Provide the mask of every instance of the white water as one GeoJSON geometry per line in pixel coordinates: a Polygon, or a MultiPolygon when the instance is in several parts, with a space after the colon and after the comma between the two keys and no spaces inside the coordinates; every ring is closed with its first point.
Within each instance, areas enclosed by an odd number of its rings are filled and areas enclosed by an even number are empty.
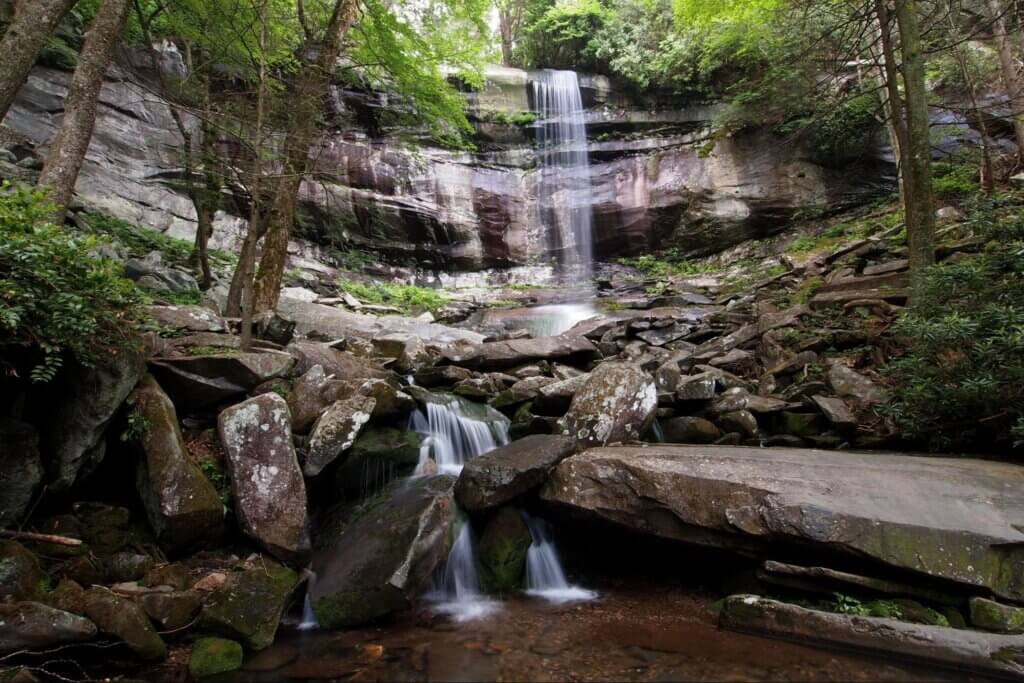
{"type": "Polygon", "coordinates": [[[521,317],[518,322],[519,326],[525,328],[535,337],[556,336],[570,329],[580,322],[597,316],[599,311],[591,304],[558,304],[541,306],[530,309],[530,314],[521,317]]]}
{"type": "Polygon", "coordinates": [[[565,283],[590,288],[593,258],[592,208],[593,202],[584,111],[577,75],[572,71],[543,70],[533,73],[534,105],[541,117],[537,140],[540,169],[538,196],[541,221],[548,229],[551,251],[560,254],[560,263],[565,283]]]}
{"type": "Polygon", "coordinates": [[[314,630],[319,628],[319,624],[311,605],[311,601],[308,588],[305,598],[301,620],[297,627],[300,630],[314,630]]]}
{"type": "Polygon", "coordinates": [[[434,590],[426,597],[436,602],[435,609],[439,612],[453,617],[455,621],[461,622],[482,618],[498,610],[499,604],[482,596],[480,592],[475,559],[475,541],[469,520],[463,520],[461,529],[448,557],[442,573],[436,576],[434,590]]]}
{"type": "Polygon", "coordinates": [[[416,411],[411,418],[411,428],[424,437],[420,450],[420,456],[415,475],[438,473],[458,476],[467,460],[509,443],[509,421],[503,417],[487,422],[467,416],[467,404],[460,397],[446,397],[444,403],[427,403],[426,412],[416,411]]]}
{"type": "Polygon", "coordinates": [[[597,593],[568,583],[555,546],[545,521],[523,512],[523,517],[531,534],[532,542],[528,550],[526,574],[527,582],[527,594],[555,603],[562,603],[591,600],[595,598],[597,593]]]}

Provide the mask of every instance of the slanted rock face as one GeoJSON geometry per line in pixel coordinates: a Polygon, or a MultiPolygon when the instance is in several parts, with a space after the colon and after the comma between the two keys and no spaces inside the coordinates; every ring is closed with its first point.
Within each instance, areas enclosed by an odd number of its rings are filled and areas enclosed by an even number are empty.
{"type": "Polygon", "coordinates": [[[39,450],[39,435],[32,426],[3,416],[0,420],[0,527],[5,528],[19,524],[43,476],[43,468],[39,450]]]}
{"type": "Polygon", "coordinates": [[[292,440],[290,415],[286,401],[276,394],[264,394],[222,411],[218,420],[218,429],[223,447],[235,502],[235,510],[243,531],[276,557],[290,563],[301,564],[309,552],[309,541],[306,529],[306,490],[292,440]]]}
{"type": "Polygon", "coordinates": [[[585,362],[598,357],[597,348],[585,337],[564,335],[559,337],[549,337],[504,341],[467,345],[454,345],[446,348],[443,352],[442,358],[452,364],[479,370],[495,370],[513,367],[540,360],[559,360],[585,362]]]}
{"type": "Polygon", "coordinates": [[[83,600],[84,614],[97,625],[101,633],[126,643],[136,656],[145,661],[156,661],[164,659],[167,653],[165,644],[156,632],[142,608],[135,602],[118,596],[107,589],[97,587],[86,591],[83,600]]]}
{"type": "Polygon", "coordinates": [[[322,365],[315,365],[300,377],[293,387],[287,399],[292,418],[292,427],[294,432],[300,434],[306,434],[326,407],[327,403],[323,395],[328,380],[322,365]]]}
{"type": "Polygon", "coordinates": [[[414,431],[408,429],[392,427],[372,427],[361,432],[334,476],[335,490],[344,491],[345,495],[358,499],[374,493],[394,479],[411,475],[418,464],[423,437],[414,431]]]}
{"type": "Polygon", "coordinates": [[[543,483],[551,469],[575,451],[575,441],[569,437],[549,435],[531,435],[468,461],[461,472],[455,488],[456,499],[466,510],[477,511],[497,507],[518,498],[543,483]]]}
{"type": "Polygon", "coordinates": [[[657,536],[727,548],[758,550],[771,543],[818,544],[834,552],[842,551],[889,566],[984,589],[1013,600],[1024,600],[1024,576],[1019,570],[1024,562],[1024,499],[1018,494],[1024,484],[1024,469],[1013,465],[975,460],[778,448],[694,447],[649,446],[594,449],[562,461],[541,491],[542,498],[657,536]]]}
{"type": "Polygon", "coordinates": [[[0,603],[0,652],[6,653],[21,650],[34,650],[88,640],[96,635],[98,629],[89,619],[35,602],[18,602],[16,603],[0,603]]]}
{"type": "Polygon", "coordinates": [[[142,454],[137,467],[137,485],[150,525],[162,546],[174,554],[217,541],[222,531],[224,511],[222,502],[215,488],[189,459],[173,404],[151,376],[146,376],[128,399],[132,414],[141,420],[142,434],[136,438],[142,454]]]}
{"type": "Polygon", "coordinates": [[[228,330],[225,321],[217,314],[206,307],[191,305],[193,306],[149,306],[146,310],[156,323],[161,327],[192,332],[203,332],[222,333],[228,330]]]}
{"type": "Polygon", "coordinates": [[[576,393],[565,419],[563,433],[577,440],[584,445],[596,445],[637,440],[643,432],[653,421],[658,401],[656,388],[652,377],[635,365],[624,363],[603,363],[594,370],[586,382],[576,393]]]}
{"type": "Polygon", "coordinates": [[[376,404],[375,399],[361,395],[355,395],[345,400],[335,402],[320,417],[314,426],[310,436],[308,452],[303,470],[307,477],[315,477],[327,466],[353,445],[363,427],[369,420],[376,404]]]}
{"type": "Polygon", "coordinates": [[[485,526],[477,547],[481,586],[486,591],[492,593],[507,593],[520,590],[523,586],[528,552],[532,542],[531,534],[519,511],[510,507],[504,507],[497,510],[485,526]]]}
{"type": "Polygon", "coordinates": [[[272,644],[283,613],[293,592],[298,584],[299,578],[295,572],[266,558],[257,558],[251,565],[229,572],[224,579],[212,592],[199,617],[198,628],[204,631],[221,635],[236,640],[251,650],[261,650],[272,644]]]}
{"type": "Polygon", "coordinates": [[[262,383],[286,375],[295,364],[295,360],[287,353],[267,351],[260,353],[236,353],[228,355],[214,355],[179,358],[163,358],[150,364],[151,371],[179,408],[194,410],[210,407],[246,393],[262,383]]]}
{"type": "Polygon", "coordinates": [[[448,533],[455,511],[452,493],[453,478],[439,476],[396,482],[349,514],[343,508],[332,511],[320,532],[312,567],[317,577],[310,589],[312,607],[321,626],[327,628],[341,628],[368,622],[407,607],[425,589],[434,570],[446,558],[448,533]]]}

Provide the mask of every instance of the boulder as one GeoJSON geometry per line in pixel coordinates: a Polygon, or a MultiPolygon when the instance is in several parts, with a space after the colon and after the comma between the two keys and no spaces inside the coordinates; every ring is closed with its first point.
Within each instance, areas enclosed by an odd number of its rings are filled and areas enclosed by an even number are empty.
{"type": "Polygon", "coordinates": [[[332,510],[321,530],[312,568],[318,578],[310,588],[310,600],[319,623],[323,628],[336,629],[369,622],[408,607],[428,585],[431,576],[447,555],[449,532],[455,510],[452,494],[453,479],[444,475],[396,482],[352,512],[339,508],[332,510]]]}
{"type": "Polygon", "coordinates": [[[156,632],[141,606],[131,600],[121,597],[107,589],[98,587],[90,589],[85,592],[83,605],[85,617],[95,623],[101,633],[125,643],[138,658],[144,661],[157,661],[165,659],[167,654],[166,645],[156,632]]]}
{"type": "Polygon", "coordinates": [[[349,352],[336,349],[329,344],[310,341],[293,341],[284,350],[297,360],[293,372],[300,375],[307,373],[314,365],[321,365],[328,376],[351,381],[374,378],[387,378],[393,375],[369,360],[349,352]]]}
{"type": "Polygon", "coordinates": [[[374,493],[394,479],[411,475],[418,464],[423,437],[414,431],[395,427],[378,427],[362,430],[334,477],[336,490],[344,491],[348,497],[363,498],[374,493]]]}
{"type": "Polygon", "coordinates": [[[375,399],[360,394],[345,400],[335,402],[321,415],[314,425],[310,435],[307,454],[303,470],[306,477],[314,477],[353,445],[364,425],[370,420],[376,403],[375,399]]]}
{"type": "Polygon", "coordinates": [[[721,438],[722,434],[718,427],[713,423],[703,418],[697,417],[689,417],[683,416],[670,419],[661,422],[662,429],[666,443],[689,444],[710,444],[721,438]]]}
{"type": "Polygon", "coordinates": [[[547,435],[532,435],[467,461],[455,485],[455,496],[460,505],[469,511],[479,511],[498,507],[518,498],[542,484],[552,468],[574,452],[575,446],[573,439],[563,436],[547,435]]]}
{"type": "Polygon", "coordinates": [[[203,306],[191,305],[187,306],[150,306],[145,310],[148,314],[159,327],[170,330],[203,333],[223,333],[227,331],[227,324],[220,315],[203,306]]]}
{"type": "Polygon", "coordinates": [[[192,292],[199,293],[198,283],[192,275],[184,271],[164,265],[162,255],[159,251],[153,251],[142,259],[129,259],[124,263],[125,277],[133,281],[142,288],[159,292],[177,293],[192,292]]]}
{"type": "Polygon", "coordinates": [[[576,393],[587,383],[590,374],[582,373],[569,378],[547,384],[539,388],[537,397],[533,405],[536,412],[543,415],[561,416],[567,412],[576,393]]]}
{"type": "Polygon", "coordinates": [[[423,368],[417,371],[414,377],[417,386],[428,388],[433,388],[453,385],[473,378],[473,373],[467,369],[455,366],[445,365],[447,366],[439,366],[423,368]]]}
{"type": "Polygon", "coordinates": [[[718,425],[725,433],[735,433],[740,435],[745,438],[754,438],[759,435],[760,429],[756,418],[753,413],[747,410],[737,410],[720,415],[717,419],[718,425]]]}
{"type": "Polygon", "coordinates": [[[857,419],[844,400],[834,397],[830,397],[819,395],[813,395],[812,400],[832,426],[839,430],[847,430],[854,429],[857,425],[857,419]]]}
{"type": "Polygon", "coordinates": [[[275,557],[287,562],[301,564],[309,554],[309,542],[306,526],[306,489],[292,441],[291,421],[287,403],[277,394],[264,394],[224,410],[219,416],[218,427],[232,489],[236,514],[242,530],[275,557]]]}
{"type": "Polygon", "coordinates": [[[186,628],[195,618],[199,613],[202,606],[202,601],[199,593],[191,590],[150,592],[141,596],[140,603],[147,615],[159,626],[162,631],[175,631],[186,628]]]}
{"type": "Polygon", "coordinates": [[[520,380],[507,389],[498,394],[490,403],[495,408],[504,408],[532,400],[539,395],[542,387],[558,382],[551,377],[536,376],[520,380]]]}
{"type": "Polygon", "coordinates": [[[194,643],[191,652],[188,665],[189,672],[193,678],[200,679],[241,669],[244,655],[242,645],[232,640],[217,638],[201,638],[194,643]]]}
{"type": "Polygon", "coordinates": [[[486,524],[477,544],[477,555],[479,567],[479,576],[481,588],[487,593],[513,593],[523,588],[528,550],[532,543],[531,534],[519,511],[510,507],[502,507],[496,511],[486,524]]]}
{"type": "Polygon", "coordinates": [[[734,387],[728,389],[715,400],[711,408],[712,411],[719,414],[743,410],[747,410],[754,413],[762,414],[776,412],[784,410],[790,406],[786,402],[778,399],[751,394],[745,388],[734,387]]]}
{"type": "Polygon", "coordinates": [[[830,363],[827,377],[831,388],[841,397],[853,399],[862,404],[874,404],[887,402],[889,398],[889,392],[879,386],[873,381],[838,361],[830,363]]]}
{"type": "Polygon", "coordinates": [[[237,353],[175,358],[164,358],[150,363],[151,372],[171,397],[177,407],[194,411],[209,408],[247,393],[263,383],[286,375],[295,363],[292,357],[283,352],[266,351],[257,353],[237,353]]]}
{"type": "Polygon", "coordinates": [[[386,418],[406,415],[416,409],[416,402],[411,396],[401,390],[396,381],[389,381],[381,379],[369,379],[364,381],[358,389],[359,394],[373,399],[374,403],[372,414],[372,418],[386,418]]]}
{"type": "Polygon", "coordinates": [[[41,598],[48,588],[49,582],[48,577],[43,571],[35,555],[18,542],[10,540],[0,540],[0,600],[33,600],[41,598]]]}
{"type": "Polygon", "coordinates": [[[202,630],[236,640],[251,650],[262,650],[273,643],[283,613],[299,581],[299,575],[290,569],[265,558],[258,558],[251,564],[230,573],[211,592],[201,612],[197,626],[202,630]]]}
{"type": "Polygon", "coordinates": [[[675,389],[677,399],[681,401],[701,401],[710,400],[715,398],[718,385],[718,380],[716,376],[711,373],[707,372],[685,377],[680,379],[675,389]]]}
{"type": "Polygon", "coordinates": [[[70,364],[55,388],[58,393],[47,410],[46,430],[41,433],[41,449],[49,478],[48,492],[53,494],[65,492],[79,477],[90,472],[101,462],[105,452],[104,434],[112,418],[121,406],[144,372],[145,366],[141,353],[123,351],[110,356],[92,367],[70,364]]]}
{"type": "Polygon", "coordinates": [[[152,377],[147,375],[139,384],[129,398],[130,420],[140,420],[139,433],[133,435],[132,440],[141,451],[136,472],[137,488],[150,524],[161,546],[174,554],[215,542],[223,531],[224,508],[218,492],[189,457],[173,404],[152,377]]]}
{"type": "Polygon", "coordinates": [[[1018,636],[996,635],[939,626],[912,624],[893,619],[822,612],[769,599],[749,595],[728,597],[723,606],[719,621],[721,628],[800,642],[811,642],[868,652],[874,652],[909,661],[930,663],[957,669],[1020,678],[1024,675],[1024,639],[1018,636]]]}
{"type": "Polygon", "coordinates": [[[122,551],[100,560],[104,581],[110,583],[134,582],[143,578],[155,563],[152,557],[144,554],[122,551]]]}
{"type": "Polygon", "coordinates": [[[39,449],[39,434],[31,425],[6,417],[0,417],[0,528],[16,527],[20,523],[43,476],[43,467],[39,449]]]}
{"type": "Polygon", "coordinates": [[[564,335],[556,337],[546,337],[493,342],[472,345],[466,344],[450,346],[443,350],[441,359],[452,364],[478,370],[498,370],[541,360],[559,360],[575,365],[584,364],[599,357],[596,347],[584,337],[564,335]]]}
{"type": "Polygon", "coordinates": [[[17,602],[13,603],[0,603],[0,654],[23,650],[39,650],[61,645],[89,640],[97,634],[97,628],[90,620],[77,615],[36,602],[17,602]]]}
{"type": "Polygon", "coordinates": [[[1024,607],[1004,605],[994,601],[979,597],[971,597],[970,602],[970,623],[974,626],[985,630],[1006,633],[1019,634],[1024,633],[1024,607]]]}
{"type": "Polygon", "coordinates": [[[658,401],[655,385],[652,377],[633,364],[605,362],[596,368],[575,395],[565,419],[563,433],[572,437],[586,445],[596,445],[637,440],[653,421],[658,401]]]}
{"type": "Polygon", "coordinates": [[[254,318],[254,333],[258,339],[264,340],[282,347],[287,346],[293,339],[296,325],[294,321],[286,320],[273,311],[268,311],[254,318]]]}
{"type": "Polygon", "coordinates": [[[564,460],[552,473],[540,494],[544,499],[612,521],[644,533],[706,545],[745,550],[762,549],[771,544],[815,545],[886,566],[993,592],[1010,600],[1024,600],[1024,576],[1018,570],[1024,560],[1024,499],[1018,494],[1024,484],[1024,468],[1009,464],[960,458],[913,457],[892,454],[703,446],[697,447],[650,446],[594,449],[564,460]]]}
{"type": "Polygon", "coordinates": [[[305,434],[309,432],[316,420],[329,404],[323,394],[328,381],[324,368],[320,365],[314,365],[295,382],[287,398],[288,404],[292,418],[292,430],[298,434],[305,434]]]}

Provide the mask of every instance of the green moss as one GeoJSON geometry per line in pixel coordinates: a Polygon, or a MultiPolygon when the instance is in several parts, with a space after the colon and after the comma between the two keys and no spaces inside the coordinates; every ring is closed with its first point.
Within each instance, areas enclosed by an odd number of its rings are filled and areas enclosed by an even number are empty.
{"type": "Polygon", "coordinates": [[[357,298],[361,303],[368,304],[392,306],[406,313],[411,313],[427,311],[436,312],[448,303],[448,297],[438,290],[409,285],[390,283],[382,283],[368,284],[345,280],[339,280],[338,285],[339,289],[357,298]]]}
{"type": "Polygon", "coordinates": [[[531,544],[531,536],[518,511],[511,508],[501,508],[488,523],[478,545],[478,557],[481,586],[488,593],[508,593],[520,590],[523,585],[528,550],[531,544]]]}
{"type": "Polygon", "coordinates": [[[321,627],[329,629],[338,629],[369,622],[383,615],[406,608],[409,603],[400,590],[387,587],[382,589],[353,592],[337,592],[312,601],[312,608],[321,627]]]}
{"type": "Polygon", "coordinates": [[[251,567],[231,574],[226,582],[212,594],[201,614],[199,624],[200,628],[241,641],[248,649],[259,650],[266,648],[273,642],[280,619],[292,592],[298,583],[298,575],[291,569],[265,558],[261,558],[251,567]]]}
{"type": "Polygon", "coordinates": [[[241,667],[243,660],[243,647],[235,641],[218,638],[203,638],[196,641],[193,646],[188,665],[189,673],[196,679],[237,670],[241,667]]]}
{"type": "Polygon", "coordinates": [[[1004,633],[1024,633],[1024,608],[1002,605],[993,601],[977,598],[973,598],[970,603],[970,611],[971,623],[975,626],[988,630],[1004,633]]]}

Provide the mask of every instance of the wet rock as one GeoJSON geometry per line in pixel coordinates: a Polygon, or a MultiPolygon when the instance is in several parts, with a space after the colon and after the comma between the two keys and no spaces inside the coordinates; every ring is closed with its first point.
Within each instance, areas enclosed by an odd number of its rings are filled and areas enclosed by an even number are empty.
{"type": "Polygon", "coordinates": [[[828,376],[828,382],[838,396],[854,399],[862,404],[872,404],[883,403],[889,400],[889,393],[866,377],[839,362],[834,362],[829,365],[828,376]]]}
{"type": "Polygon", "coordinates": [[[710,444],[721,438],[722,434],[718,427],[708,420],[698,417],[684,417],[671,418],[661,423],[665,441],[669,443],[688,444],[710,444]]]}
{"type": "Polygon", "coordinates": [[[199,629],[236,640],[251,650],[261,650],[272,644],[282,615],[299,580],[298,574],[290,569],[265,558],[257,558],[252,565],[237,571],[230,572],[222,583],[212,591],[201,612],[198,624],[199,629]]]}
{"type": "Polygon", "coordinates": [[[486,524],[477,544],[477,552],[480,574],[481,589],[489,593],[510,593],[522,589],[524,583],[527,554],[532,542],[531,535],[519,511],[510,507],[502,507],[496,511],[486,524]]]}
{"type": "Polygon", "coordinates": [[[306,489],[292,441],[289,410],[286,401],[275,394],[264,394],[227,409],[220,414],[217,426],[225,452],[227,469],[231,482],[236,514],[243,531],[274,556],[287,562],[301,564],[309,554],[309,542],[306,530],[306,489]]]}
{"type": "Polygon", "coordinates": [[[184,564],[180,563],[161,564],[153,568],[142,578],[141,585],[150,587],[166,586],[178,591],[188,589],[193,583],[190,569],[184,564]]]}
{"type": "Polygon", "coordinates": [[[542,498],[593,514],[641,532],[685,541],[728,548],[763,548],[766,543],[822,544],[832,552],[845,552],[858,558],[992,592],[1012,600],[1024,599],[1024,577],[1014,569],[1022,562],[1024,503],[1017,492],[1024,483],[1024,469],[1012,465],[980,460],[812,450],[652,446],[644,448],[623,447],[596,449],[568,458],[555,468],[541,492],[542,498]]]}
{"type": "Polygon", "coordinates": [[[83,605],[85,616],[94,623],[102,634],[112,637],[125,643],[138,658],[144,661],[157,661],[166,658],[166,646],[153,627],[141,606],[131,600],[123,598],[104,588],[92,588],[85,592],[83,605]]]}
{"type": "Polygon", "coordinates": [[[607,362],[598,366],[590,375],[583,387],[576,393],[565,419],[564,434],[569,435],[585,445],[598,445],[635,440],[648,428],[653,420],[658,401],[656,389],[652,378],[636,366],[626,363],[613,363],[607,362]]]}
{"type": "Polygon", "coordinates": [[[358,395],[343,401],[334,402],[317,420],[311,432],[308,448],[308,452],[303,470],[306,477],[314,477],[353,445],[364,425],[370,420],[376,403],[375,399],[358,395]]]}
{"type": "Polygon", "coordinates": [[[510,437],[514,442],[532,434],[542,434],[546,435],[559,433],[560,428],[557,417],[535,415],[532,411],[532,402],[521,404],[514,414],[510,428],[510,437]]]}
{"type": "Polygon", "coordinates": [[[111,420],[143,374],[145,367],[141,354],[126,351],[109,357],[92,367],[71,364],[65,368],[66,373],[59,381],[59,400],[55,400],[50,407],[45,431],[41,433],[41,451],[46,454],[44,465],[51,480],[47,487],[50,494],[65,492],[80,476],[89,472],[102,461],[105,451],[104,435],[111,420]]]}
{"type": "Polygon", "coordinates": [[[497,507],[516,499],[543,483],[551,469],[575,451],[575,443],[572,438],[550,435],[532,435],[472,459],[466,463],[455,486],[455,498],[466,510],[479,511],[497,507]]]}
{"type": "Polygon", "coordinates": [[[110,583],[132,582],[142,579],[155,563],[151,556],[130,552],[118,552],[102,560],[102,567],[105,580],[110,583]]]}
{"type": "Polygon", "coordinates": [[[39,435],[32,426],[7,417],[0,417],[0,528],[16,526],[21,522],[34,493],[43,479],[43,467],[39,450],[39,435]]]}
{"type": "Polygon", "coordinates": [[[880,653],[948,666],[1017,677],[1024,675],[1024,641],[1020,637],[951,629],[947,627],[911,624],[891,619],[827,613],[754,596],[732,596],[725,601],[718,623],[722,628],[798,641],[811,640],[864,651],[880,653]]]}
{"type": "Polygon", "coordinates": [[[388,381],[380,379],[367,379],[358,389],[359,394],[373,399],[372,418],[386,418],[406,415],[414,410],[416,406],[415,400],[406,393],[400,390],[397,381],[388,381]]]}
{"type": "Polygon", "coordinates": [[[498,370],[541,360],[561,360],[574,365],[581,365],[598,357],[597,349],[590,341],[583,337],[565,335],[558,337],[546,337],[494,342],[472,345],[460,345],[450,346],[444,349],[442,358],[449,363],[476,370],[498,370]]]}
{"type": "Polygon", "coordinates": [[[175,631],[185,628],[194,621],[202,606],[202,601],[199,592],[187,591],[153,592],[142,595],[139,601],[143,609],[153,622],[163,631],[175,631]]]}
{"type": "Polygon", "coordinates": [[[760,432],[759,426],[756,418],[750,411],[744,410],[737,410],[720,415],[717,420],[721,430],[727,433],[735,433],[739,434],[743,437],[750,438],[756,437],[760,432]]]}
{"type": "Polygon", "coordinates": [[[223,333],[227,331],[227,326],[223,318],[213,311],[203,306],[190,305],[188,306],[149,306],[146,310],[148,314],[159,327],[169,330],[178,331],[223,333]]]}
{"type": "Polygon", "coordinates": [[[18,542],[10,540],[0,540],[0,599],[13,600],[31,600],[41,598],[48,587],[48,579],[35,555],[18,542]]]}
{"type": "Polygon", "coordinates": [[[736,387],[725,390],[712,405],[712,411],[718,413],[724,413],[745,410],[760,414],[775,412],[785,410],[789,405],[784,401],[777,399],[750,394],[746,389],[736,387]]]}
{"type": "Polygon", "coordinates": [[[970,601],[970,623],[974,626],[985,630],[1003,633],[1017,634],[1024,633],[1024,608],[1004,605],[994,601],[974,596],[970,601]]]}
{"type": "Polygon", "coordinates": [[[347,496],[362,498],[375,493],[394,479],[411,475],[418,464],[422,437],[414,431],[395,427],[377,427],[362,431],[334,476],[336,489],[344,491],[347,496]]]}
{"type": "Polygon", "coordinates": [[[840,430],[849,430],[857,427],[857,421],[856,417],[843,400],[838,398],[819,395],[813,395],[812,400],[832,426],[840,430]]]}
{"type": "Polygon", "coordinates": [[[179,408],[195,410],[211,407],[249,392],[262,383],[285,376],[294,364],[294,359],[282,352],[267,351],[259,353],[239,353],[178,358],[164,358],[150,363],[151,372],[179,408]]]}
{"type": "Polygon", "coordinates": [[[84,615],[85,591],[80,584],[72,580],[66,579],[62,579],[58,584],[56,588],[45,596],[45,600],[46,604],[57,609],[79,615],[84,615]]]}
{"type": "Polygon", "coordinates": [[[89,620],[80,616],[36,602],[17,602],[13,603],[0,603],[0,652],[6,653],[22,650],[39,650],[70,643],[86,641],[94,637],[97,632],[96,626],[89,620]]]}
{"type": "Polygon", "coordinates": [[[896,597],[912,597],[951,607],[962,603],[962,597],[950,592],[945,592],[918,585],[894,581],[840,571],[824,567],[804,567],[767,560],[757,574],[759,580],[803,592],[810,592],[832,596],[836,593],[852,591],[896,597]]]}
{"type": "Polygon", "coordinates": [[[302,434],[308,433],[315,421],[327,406],[328,402],[323,396],[328,379],[322,365],[314,365],[297,380],[288,396],[287,401],[292,418],[292,428],[295,433],[302,434]]]}
{"type": "Polygon", "coordinates": [[[172,553],[177,553],[212,543],[219,539],[223,529],[224,508],[219,494],[189,457],[173,404],[153,378],[146,375],[128,399],[130,410],[129,420],[138,419],[143,427],[131,440],[141,452],[136,472],[137,488],[150,525],[162,546],[172,553]]]}
{"type": "Polygon", "coordinates": [[[322,627],[336,629],[368,622],[408,607],[427,585],[435,569],[445,558],[448,548],[448,533],[455,507],[451,491],[453,480],[449,477],[439,476],[396,482],[352,512],[335,509],[321,530],[312,568],[318,578],[309,589],[312,607],[322,627]]]}
{"type": "Polygon", "coordinates": [[[715,398],[718,384],[717,378],[710,373],[701,373],[701,374],[685,377],[680,380],[675,388],[676,396],[680,401],[710,400],[715,398]]]}
{"type": "Polygon", "coordinates": [[[200,679],[237,670],[241,668],[243,661],[243,649],[240,644],[232,640],[217,638],[201,638],[194,643],[191,652],[188,665],[189,672],[193,678],[200,679]]]}
{"type": "Polygon", "coordinates": [[[506,387],[504,383],[497,379],[493,374],[489,374],[482,377],[465,379],[457,383],[453,389],[453,393],[472,399],[485,401],[504,391],[506,387]]]}

